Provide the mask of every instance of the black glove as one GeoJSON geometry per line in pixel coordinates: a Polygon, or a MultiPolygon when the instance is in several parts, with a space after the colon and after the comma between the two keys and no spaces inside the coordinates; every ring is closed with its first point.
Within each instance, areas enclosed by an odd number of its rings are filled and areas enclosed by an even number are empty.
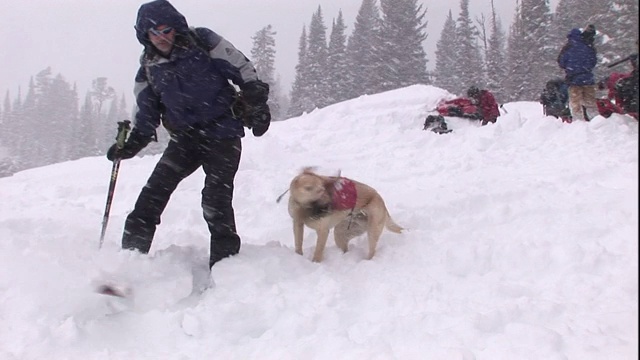
{"type": "Polygon", "coordinates": [[[113,161],[117,159],[129,159],[133,157],[138,153],[145,147],[146,147],[153,138],[153,136],[144,136],[140,135],[137,131],[133,130],[130,134],[124,145],[122,149],[117,149],[117,144],[113,144],[108,150],[106,156],[108,160],[113,161]]]}
{"type": "Polygon", "coordinates": [[[254,136],[259,137],[266,133],[270,125],[271,117],[270,110],[267,104],[264,104],[256,106],[248,106],[247,112],[246,119],[250,128],[252,128],[252,132],[254,136]]]}
{"type": "Polygon", "coordinates": [[[268,100],[269,90],[269,85],[259,80],[251,81],[244,84],[241,88],[243,95],[244,99],[249,105],[266,104],[268,100]]]}
{"type": "Polygon", "coordinates": [[[245,120],[248,127],[252,128],[253,135],[257,137],[262,136],[268,129],[270,124],[271,118],[270,110],[267,104],[269,92],[269,85],[259,80],[246,82],[242,87],[243,98],[247,105],[245,120]]]}

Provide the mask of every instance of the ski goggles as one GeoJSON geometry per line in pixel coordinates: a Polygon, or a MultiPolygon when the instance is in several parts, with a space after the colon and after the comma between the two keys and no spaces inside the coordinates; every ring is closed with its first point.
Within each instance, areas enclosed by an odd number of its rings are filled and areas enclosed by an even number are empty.
{"type": "Polygon", "coordinates": [[[167,27],[161,30],[153,28],[149,29],[149,31],[152,35],[157,36],[168,35],[171,31],[175,30],[171,27],[167,27]]]}

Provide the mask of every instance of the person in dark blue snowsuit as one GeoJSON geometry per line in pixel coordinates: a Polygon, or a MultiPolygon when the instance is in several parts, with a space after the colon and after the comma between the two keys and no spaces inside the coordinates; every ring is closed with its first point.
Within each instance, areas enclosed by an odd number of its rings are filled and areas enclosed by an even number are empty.
{"type": "Polygon", "coordinates": [[[584,120],[589,120],[598,113],[595,96],[596,92],[595,80],[593,71],[597,63],[597,56],[595,48],[593,44],[596,33],[594,25],[590,25],[583,31],[577,28],[572,29],[567,36],[568,41],[561,51],[558,57],[558,64],[565,72],[565,81],[569,86],[569,103],[573,120],[581,119],[584,120]]]}
{"type": "Polygon", "coordinates": [[[154,138],[156,128],[162,123],[170,134],[171,140],[138,197],[133,211],[126,218],[122,243],[123,248],[148,253],[158,224],[171,195],[181,181],[200,167],[204,170],[205,178],[201,202],[204,217],[210,232],[210,267],[220,260],[239,252],[241,240],[236,230],[234,211],[232,204],[235,177],[241,156],[241,139],[244,135],[243,121],[236,118],[231,108],[236,98],[236,92],[229,80],[240,88],[247,106],[245,125],[251,128],[254,136],[262,136],[269,128],[271,116],[267,104],[269,89],[267,84],[259,80],[254,66],[242,53],[221,36],[206,28],[190,29],[184,16],[165,0],[156,0],[142,5],[139,9],[135,27],[137,38],[144,47],[141,64],[135,78],[135,92],[137,107],[133,128],[123,148],[119,149],[115,144],[106,152],[109,160],[132,158],[154,138]]]}

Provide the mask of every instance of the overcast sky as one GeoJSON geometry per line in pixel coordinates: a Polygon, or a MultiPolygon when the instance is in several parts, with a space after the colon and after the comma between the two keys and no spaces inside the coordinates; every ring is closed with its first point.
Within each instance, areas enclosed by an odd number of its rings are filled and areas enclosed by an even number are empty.
{"type": "MultiPolygon", "coordinates": [[[[24,1],[0,0],[3,9],[0,21],[0,85],[3,97],[7,89],[15,99],[19,85],[25,91],[29,78],[50,65],[54,75],[60,73],[70,82],[76,82],[81,99],[96,77],[106,77],[119,94],[130,96],[141,47],[135,37],[133,26],[135,22],[137,10],[144,1],[120,0],[30,0],[24,1]]],[[[251,36],[270,23],[276,31],[276,70],[287,92],[294,77],[298,42],[303,26],[308,26],[312,15],[318,6],[322,7],[328,38],[332,20],[342,10],[347,27],[347,35],[351,33],[361,0],[238,0],[232,1],[212,0],[172,0],[173,5],[185,15],[190,25],[208,27],[230,40],[249,57],[252,44],[251,36]]],[[[425,43],[430,67],[435,65],[435,46],[449,9],[457,18],[459,1],[422,1],[427,10],[427,28],[428,38],[425,43]]],[[[505,27],[511,22],[516,0],[494,0],[505,27]]],[[[489,14],[491,0],[470,0],[471,13],[477,17],[480,13],[489,14]]]]}

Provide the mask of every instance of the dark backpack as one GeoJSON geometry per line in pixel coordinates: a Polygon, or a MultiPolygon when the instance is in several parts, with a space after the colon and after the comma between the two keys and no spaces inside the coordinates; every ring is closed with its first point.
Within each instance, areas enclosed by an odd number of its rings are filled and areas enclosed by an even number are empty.
{"type": "Polygon", "coordinates": [[[554,79],[550,80],[546,83],[541,95],[541,103],[546,106],[560,107],[564,107],[568,102],[569,95],[568,94],[568,85],[561,79],[554,79]]]}
{"type": "Polygon", "coordinates": [[[569,95],[568,94],[568,86],[563,79],[556,78],[557,79],[548,80],[540,96],[540,102],[543,106],[544,114],[549,116],[562,117],[570,116],[570,110],[568,106],[569,95]]]}

